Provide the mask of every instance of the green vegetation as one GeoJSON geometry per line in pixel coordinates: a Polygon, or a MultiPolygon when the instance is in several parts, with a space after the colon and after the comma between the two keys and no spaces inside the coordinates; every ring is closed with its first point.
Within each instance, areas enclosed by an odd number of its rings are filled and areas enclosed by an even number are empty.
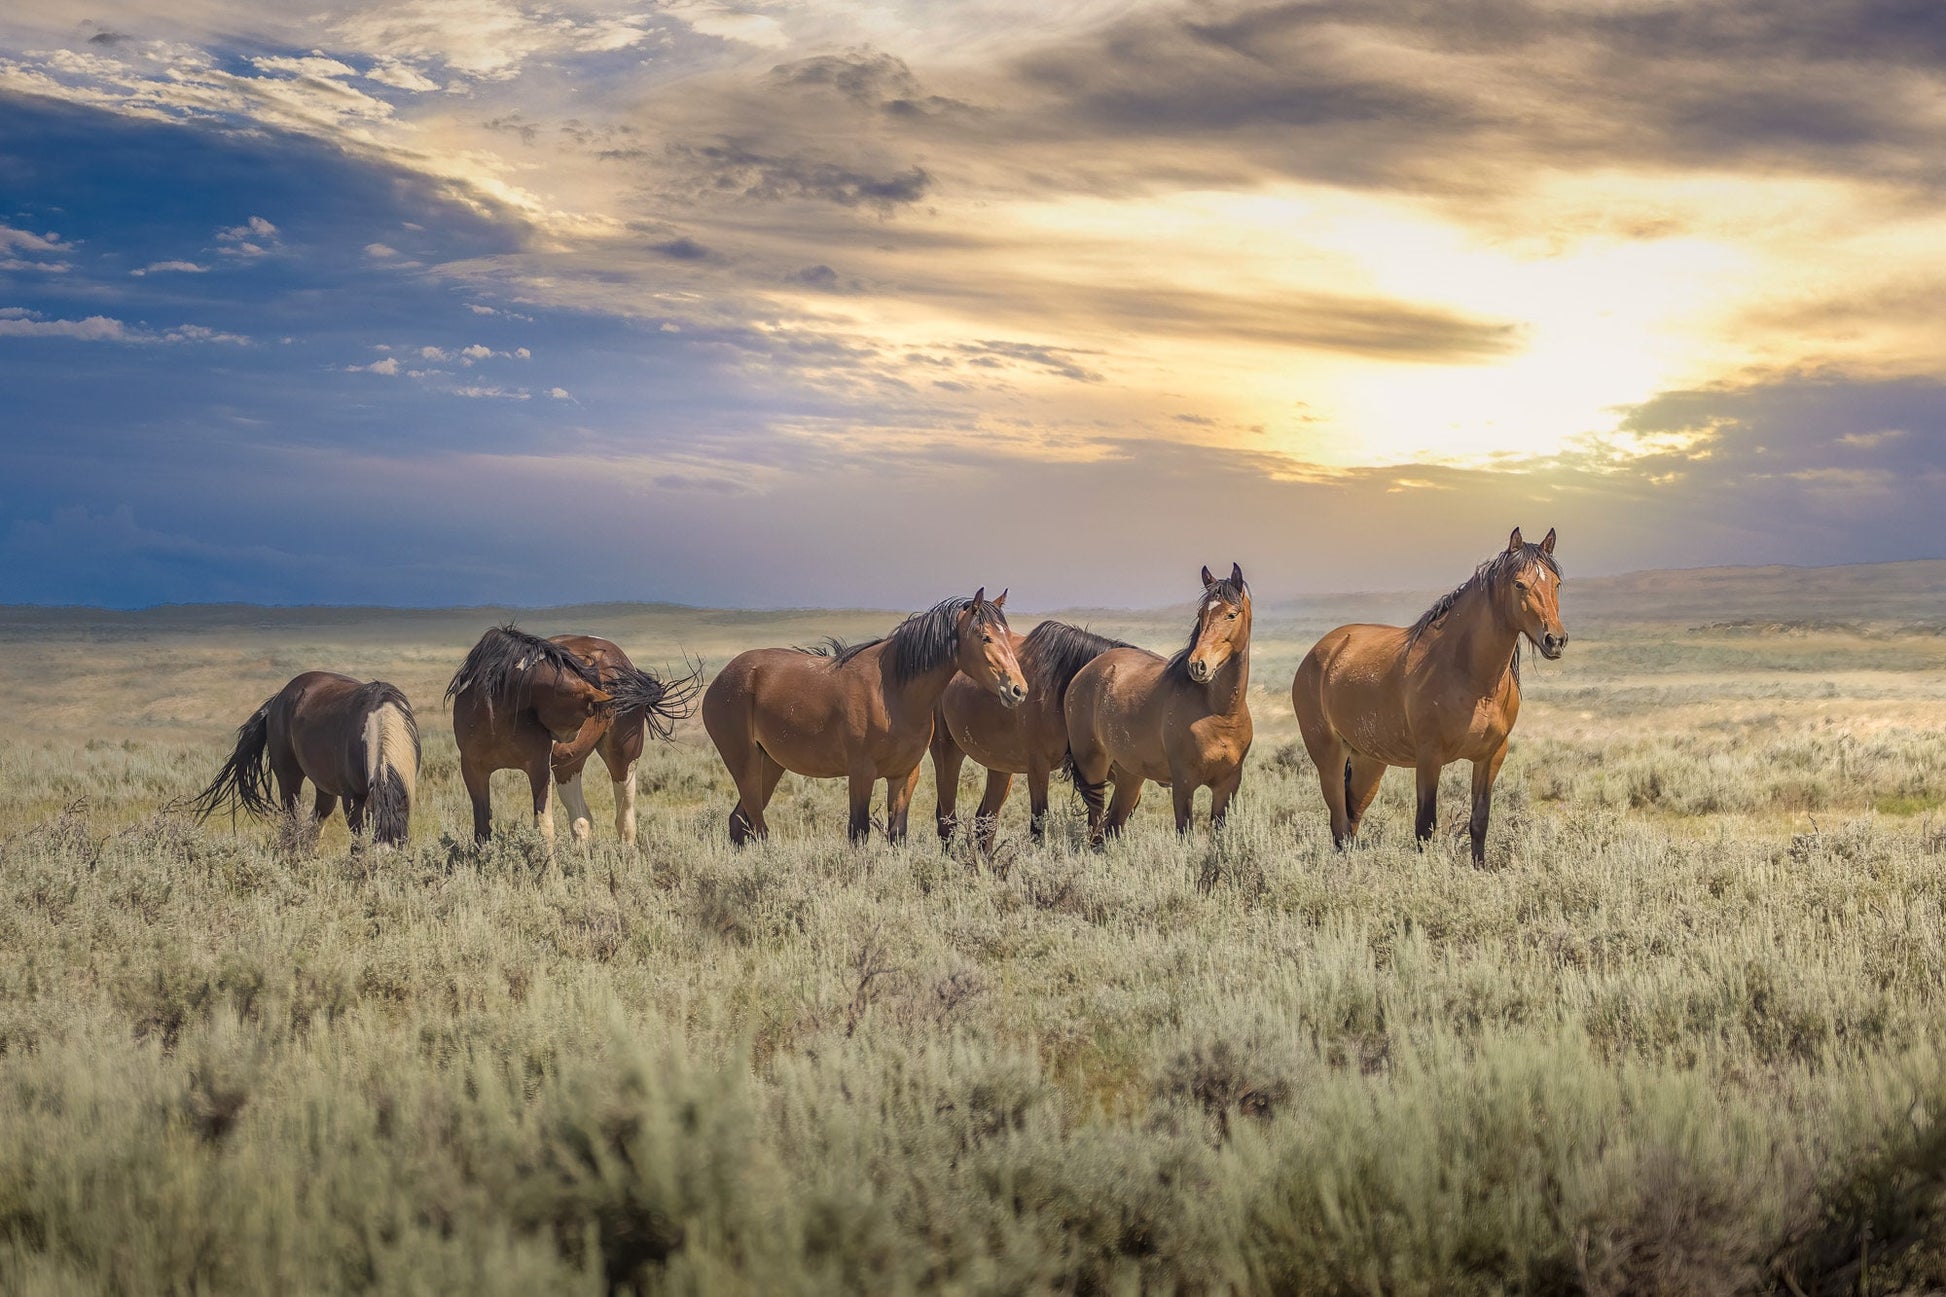
{"type": "MultiPolygon", "coordinates": [[[[294,625],[261,610],[100,624],[8,613],[0,680],[22,719],[0,742],[0,1292],[652,1292],[1919,1293],[1946,1286],[1946,957],[1946,690],[1939,637],[1881,625],[1785,634],[1578,622],[1566,662],[1528,665],[1528,694],[1482,871],[1455,836],[1413,849],[1408,777],[1392,775],[1356,849],[1335,854],[1284,692],[1315,617],[1264,618],[1253,700],[1261,736],[1225,835],[1177,841],[1153,792],[1124,842],[1086,852],[1075,807],[1059,798],[1048,848],[1029,848],[1018,797],[992,863],[935,843],[923,786],[910,847],[844,845],[842,788],[787,779],[767,848],[734,854],[723,838],[729,785],[694,726],[644,759],[641,848],[541,853],[512,774],[496,785],[503,836],[476,852],[437,690],[488,614],[343,614],[294,625]],[[396,854],[359,849],[334,822],[315,858],[283,852],[275,826],[192,825],[163,808],[214,771],[233,725],[292,672],[316,664],[396,679],[419,704],[428,747],[413,846],[396,854]]],[[[819,620],[613,609],[598,616],[641,660],[811,638],[819,620]]],[[[1102,616],[1098,629],[1173,646],[1185,619],[1102,616]]],[[[1446,820],[1462,821],[1464,767],[1448,772],[1446,820]]],[[[827,618],[835,630],[883,629],[882,614],[827,618]]]]}

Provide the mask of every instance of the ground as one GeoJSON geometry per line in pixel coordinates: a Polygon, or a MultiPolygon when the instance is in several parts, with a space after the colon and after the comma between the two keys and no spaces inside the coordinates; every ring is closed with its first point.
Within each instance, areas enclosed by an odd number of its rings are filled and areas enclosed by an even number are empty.
{"type": "MultiPolygon", "coordinates": [[[[598,780],[595,848],[543,855],[512,773],[495,782],[501,839],[475,852],[440,689],[493,611],[162,610],[138,615],[0,610],[0,1034],[0,1290],[295,1291],[1077,1292],[1930,1291],[1946,1283],[1942,935],[1946,930],[1946,653],[1934,573],[1904,565],[1844,580],[1767,571],[1567,586],[1568,658],[1526,663],[1527,698],[1499,790],[1484,870],[1446,829],[1425,853],[1411,843],[1410,777],[1393,773],[1354,850],[1336,854],[1287,700],[1291,670],[1315,635],[1340,619],[1410,616],[1419,595],[1259,606],[1251,699],[1259,736],[1226,833],[1177,841],[1153,792],[1123,842],[1087,852],[1075,803],[1059,787],[1049,846],[1030,848],[1018,789],[992,862],[932,840],[928,768],[907,847],[846,845],[842,786],[786,780],[764,849],[728,847],[729,784],[695,722],[644,759],[640,850],[617,848],[598,780]],[[273,825],[193,824],[165,808],[213,774],[236,724],[291,674],[317,666],[395,680],[417,704],[427,749],[410,849],[377,853],[329,825],[317,856],[291,855],[273,825]]],[[[647,665],[887,628],[886,613],[723,614],[622,605],[527,614],[530,630],[606,633],[647,665]]],[[[1094,628],[1168,651],[1187,635],[1189,612],[1087,615],[1094,628]]],[[[1448,773],[1444,821],[1464,821],[1464,767],[1448,773]]]]}

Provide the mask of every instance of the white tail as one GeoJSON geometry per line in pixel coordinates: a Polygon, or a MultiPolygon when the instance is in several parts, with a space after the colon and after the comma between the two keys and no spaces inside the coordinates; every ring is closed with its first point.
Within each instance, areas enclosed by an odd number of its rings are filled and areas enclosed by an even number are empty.
{"type": "Polygon", "coordinates": [[[364,731],[369,802],[372,812],[374,837],[403,843],[415,793],[418,754],[411,723],[397,703],[387,701],[368,713],[364,731]],[[386,775],[396,776],[396,786],[386,775]]]}

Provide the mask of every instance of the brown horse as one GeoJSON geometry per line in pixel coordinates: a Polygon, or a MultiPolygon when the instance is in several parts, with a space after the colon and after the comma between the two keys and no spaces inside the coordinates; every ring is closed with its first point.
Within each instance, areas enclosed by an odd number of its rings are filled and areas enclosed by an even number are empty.
{"type": "Polygon", "coordinates": [[[410,704],[396,687],[383,681],[364,682],[334,672],[313,671],[299,675],[261,705],[238,731],[232,754],[209,786],[191,804],[200,819],[227,805],[265,816],[279,807],[294,820],[303,782],[308,777],[314,786],[313,821],[319,827],[343,797],[346,821],[355,835],[370,825],[374,841],[390,846],[406,842],[420,754],[419,733],[410,704]],[[273,775],[278,789],[275,804],[270,793],[273,775]]]}
{"type": "Polygon", "coordinates": [[[686,717],[696,678],[668,683],[633,666],[617,646],[594,637],[568,636],[546,641],[509,625],[486,631],[447,686],[463,779],[472,804],[476,841],[491,838],[490,775],[498,769],[519,769],[527,774],[538,829],[551,850],[554,840],[551,770],[558,768],[576,823],[577,840],[588,835],[588,813],[578,778],[588,755],[599,747],[617,785],[617,828],[625,839],[633,839],[633,761],[640,753],[643,730],[650,725],[665,738],[673,721],[686,717]]]}
{"type": "Polygon", "coordinates": [[[1441,767],[1456,760],[1472,761],[1471,847],[1474,863],[1483,864],[1492,788],[1505,757],[1520,703],[1520,638],[1525,635],[1548,660],[1560,659],[1568,639],[1558,616],[1559,568],[1553,556],[1557,537],[1551,528],[1540,545],[1526,544],[1516,527],[1505,550],[1479,566],[1471,578],[1430,607],[1411,627],[1348,625],[1329,632],[1313,647],[1296,672],[1291,695],[1303,738],[1319,774],[1334,841],[1340,848],[1355,833],[1388,765],[1414,767],[1417,787],[1416,837],[1422,844],[1434,834],[1441,767]]]}
{"type": "Polygon", "coordinates": [[[738,654],[709,684],[702,701],[702,721],[738,788],[739,798],[728,823],[732,843],[768,836],[763,812],[785,770],[813,777],[849,779],[849,837],[857,843],[870,833],[870,801],[875,781],[887,782],[887,832],[894,842],[905,837],[909,804],[932,733],[935,709],[948,683],[961,671],[1008,706],[1018,706],[1028,695],[1003,611],[1005,593],[988,603],[983,588],[970,599],[952,598],[907,619],[886,637],[846,648],[833,641],[828,649],[767,648],[738,654]]]}
{"type": "Polygon", "coordinates": [[[1234,565],[1230,578],[1220,581],[1203,567],[1204,592],[1188,644],[1168,660],[1141,648],[1117,648],[1098,655],[1077,673],[1068,688],[1065,711],[1074,781],[1088,809],[1090,841],[1099,846],[1105,833],[1119,834],[1139,802],[1145,778],[1171,788],[1178,833],[1189,830],[1195,790],[1211,787],[1211,827],[1220,826],[1238,785],[1254,731],[1247,701],[1252,605],[1240,566],[1234,565]],[[1116,783],[1112,802],[1103,813],[1104,784],[1111,779],[1116,783]]]}
{"type": "Polygon", "coordinates": [[[619,840],[632,845],[636,839],[636,766],[651,731],[658,739],[670,740],[676,722],[691,715],[691,705],[700,685],[700,668],[685,676],[663,679],[637,669],[622,649],[611,641],[591,635],[552,636],[550,640],[596,668],[601,687],[614,697],[643,699],[632,707],[619,702],[589,720],[571,743],[553,745],[552,771],[568,808],[572,837],[581,844],[592,837],[592,816],[582,787],[582,772],[590,753],[598,753],[610,776],[614,791],[616,832],[619,840]]]}
{"type": "Polygon", "coordinates": [[[959,773],[967,756],[987,769],[986,789],[973,822],[976,841],[981,850],[990,850],[997,831],[997,818],[1016,774],[1026,774],[1030,800],[1030,831],[1035,841],[1042,840],[1048,807],[1050,773],[1062,765],[1069,744],[1063,703],[1071,680],[1082,667],[1107,650],[1131,646],[1052,619],[1041,623],[1026,637],[1010,633],[1010,642],[1030,690],[1027,700],[1014,707],[962,674],[952,678],[940,700],[931,747],[937,786],[937,828],[941,840],[950,840],[956,830],[959,773]]]}

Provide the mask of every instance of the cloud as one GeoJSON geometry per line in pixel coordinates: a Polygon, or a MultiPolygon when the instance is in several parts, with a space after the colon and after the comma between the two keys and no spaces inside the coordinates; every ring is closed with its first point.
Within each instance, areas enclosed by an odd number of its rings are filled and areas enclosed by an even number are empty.
{"type": "Polygon", "coordinates": [[[131,270],[129,274],[133,277],[141,277],[152,274],[165,273],[178,273],[201,274],[208,272],[209,267],[192,262],[178,259],[153,262],[145,266],[131,270]]]}
{"type": "Polygon", "coordinates": [[[400,363],[396,357],[388,356],[367,364],[346,366],[346,372],[364,372],[386,376],[397,376],[401,373],[400,363]]]}
{"type": "Polygon", "coordinates": [[[244,259],[252,259],[269,255],[282,247],[279,229],[270,221],[260,216],[252,216],[243,224],[216,231],[217,251],[222,255],[244,259]]]}
{"type": "Polygon", "coordinates": [[[827,203],[844,208],[867,208],[886,215],[924,199],[934,179],[922,166],[871,169],[822,158],[762,152],[736,142],[671,146],[668,156],[691,173],[695,196],[730,196],[762,202],[805,200],[827,203]]]}
{"type": "Polygon", "coordinates": [[[33,338],[56,338],[80,341],[137,344],[208,343],[247,345],[250,340],[244,336],[193,324],[185,324],[161,330],[129,325],[118,319],[97,315],[76,319],[50,319],[23,308],[0,309],[0,337],[33,338]]]}

